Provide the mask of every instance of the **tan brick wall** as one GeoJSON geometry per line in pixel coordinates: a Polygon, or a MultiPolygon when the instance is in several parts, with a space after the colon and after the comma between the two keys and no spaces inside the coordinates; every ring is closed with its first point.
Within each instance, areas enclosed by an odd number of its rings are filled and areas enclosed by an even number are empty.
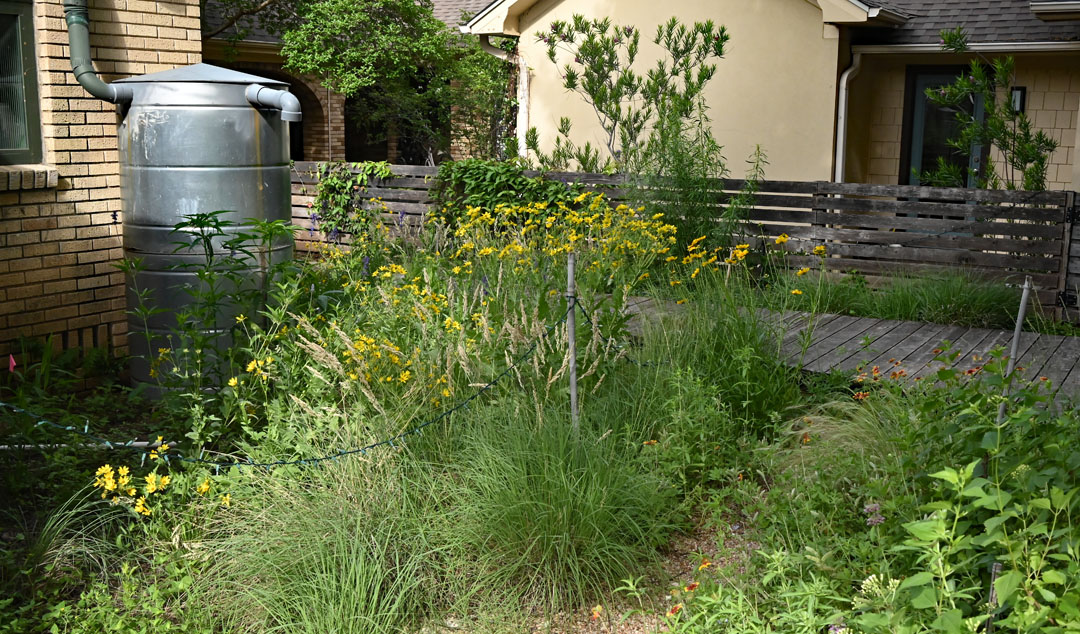
{"type": "MultiPolygon", "coordinates": [[[[42,166],[24,168],[0,167],[0,355],[14,349],[17,337],[59,335],[63,346],[109,346],[122,353],[126,345],[124,281],[114,265],[123,255],[115,106],[93,98],[78,85],[70,71],[68,41],[61,0],[35,0],[35,42],[37,55],[44,161],[54,172],[42,166]],[[45,174],[38,183],[24,182],[24,173],[45,174]],[[14,187],[14,174],[19,174],[19,187],[14,187]]],[[[134,0],[90,0],[91,54],[100,73],[106,81],[168,69],[201,61],[200,9],[197,0],[158,2],[134,0]]]]}
{"type": "MultiPolygon", "coordinates": [[[[851,114],[845,179],[854,182],[896,184],[899,180],[906,74],[908,65],[957,64],[956,58],[933,54],[929,55],[876,55],[864,57],[862,68],[851,88],[851,114]]],[[[1077,115],[1080,105],[1080,54],[1016,54],[1016,85],[1027,87],[1026,113],[1037,129],[1043,130],[1061,145],[1052,155],[1046,185],[1051,189],[1073,189],[1077,115]]],[[[992,158],[998,162],[1001,156],[994,151],[992,158]]]]}

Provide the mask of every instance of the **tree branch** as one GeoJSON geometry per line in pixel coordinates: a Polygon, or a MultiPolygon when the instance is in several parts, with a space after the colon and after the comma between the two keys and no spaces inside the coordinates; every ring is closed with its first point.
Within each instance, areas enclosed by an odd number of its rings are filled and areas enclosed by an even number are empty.
{"type": "Polygon", "coordinates": [[[251,9],[238,12],[226,20],[219,27],[201,37],[203,41],[209,40],[219,34],[233,26],[243,17],[254,15],[280,0],[264,0],[251,9]]]}

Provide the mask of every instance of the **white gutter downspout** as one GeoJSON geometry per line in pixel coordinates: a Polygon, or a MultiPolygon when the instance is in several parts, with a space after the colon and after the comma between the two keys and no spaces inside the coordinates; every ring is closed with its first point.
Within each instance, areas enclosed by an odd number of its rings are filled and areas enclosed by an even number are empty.
{"type": "Polygon", "coordinates": [[[517,102],[518,106],[517,113],[516,129],[518,145],[518,155],[522,158],[528,158],[528,150],[526,146],[526,135],[529,128],[529,112],[528,108],[529,100],[529,68],[523,57],[519,54],[515,57],[518,68],[517,95],[517,102]]]}
{"type": "Polygon", "coordinates": [[[838,106],[837,113],[834,169],[834,182],[844,182],[847,134],[847,120],[849,96],[849,86],[851,81],[860,70],[861,60],[861,52],[854,52],[851,65],[842,73],[839,83],[838,106]]]}

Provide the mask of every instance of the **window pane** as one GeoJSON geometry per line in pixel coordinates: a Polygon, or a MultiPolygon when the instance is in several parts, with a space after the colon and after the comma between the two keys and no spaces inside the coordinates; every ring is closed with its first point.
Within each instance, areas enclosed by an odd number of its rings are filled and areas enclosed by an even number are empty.
{"type": "MultiPolygon", "coordinates": [[[[921,165],[923,169],[932,171],[936,168],[939,158],[943,158],[952,163],[960,165],[966,165],[968,161],[967,157],[962,153],[948,145],[948,141],[959,136],[961,129],[960,125],[956,118],[956,110],[943,108],[930,102],[921,92],[919,98],[923,102],[925,121],[925,125],[922,146],[921,165]]],[[[968,103],[963,109],[970,115],[972,108],[968,103]]]]}
{"type": "Polygon", "coordinates": [[[19,16],[8,14],[0,14],[0,150],[22,150],[29,149],[26,113],[26,100],[23,71],[19,16]]]}

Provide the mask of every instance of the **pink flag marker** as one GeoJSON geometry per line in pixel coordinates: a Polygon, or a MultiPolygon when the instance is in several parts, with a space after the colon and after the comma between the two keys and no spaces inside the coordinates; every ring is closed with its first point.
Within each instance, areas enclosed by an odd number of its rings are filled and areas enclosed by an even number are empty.
{"type": "Polygon", "coordinates": [[[9,372],[14,372],[17,364],[13,355],[14,354],[9,354],[9,372]]]}

